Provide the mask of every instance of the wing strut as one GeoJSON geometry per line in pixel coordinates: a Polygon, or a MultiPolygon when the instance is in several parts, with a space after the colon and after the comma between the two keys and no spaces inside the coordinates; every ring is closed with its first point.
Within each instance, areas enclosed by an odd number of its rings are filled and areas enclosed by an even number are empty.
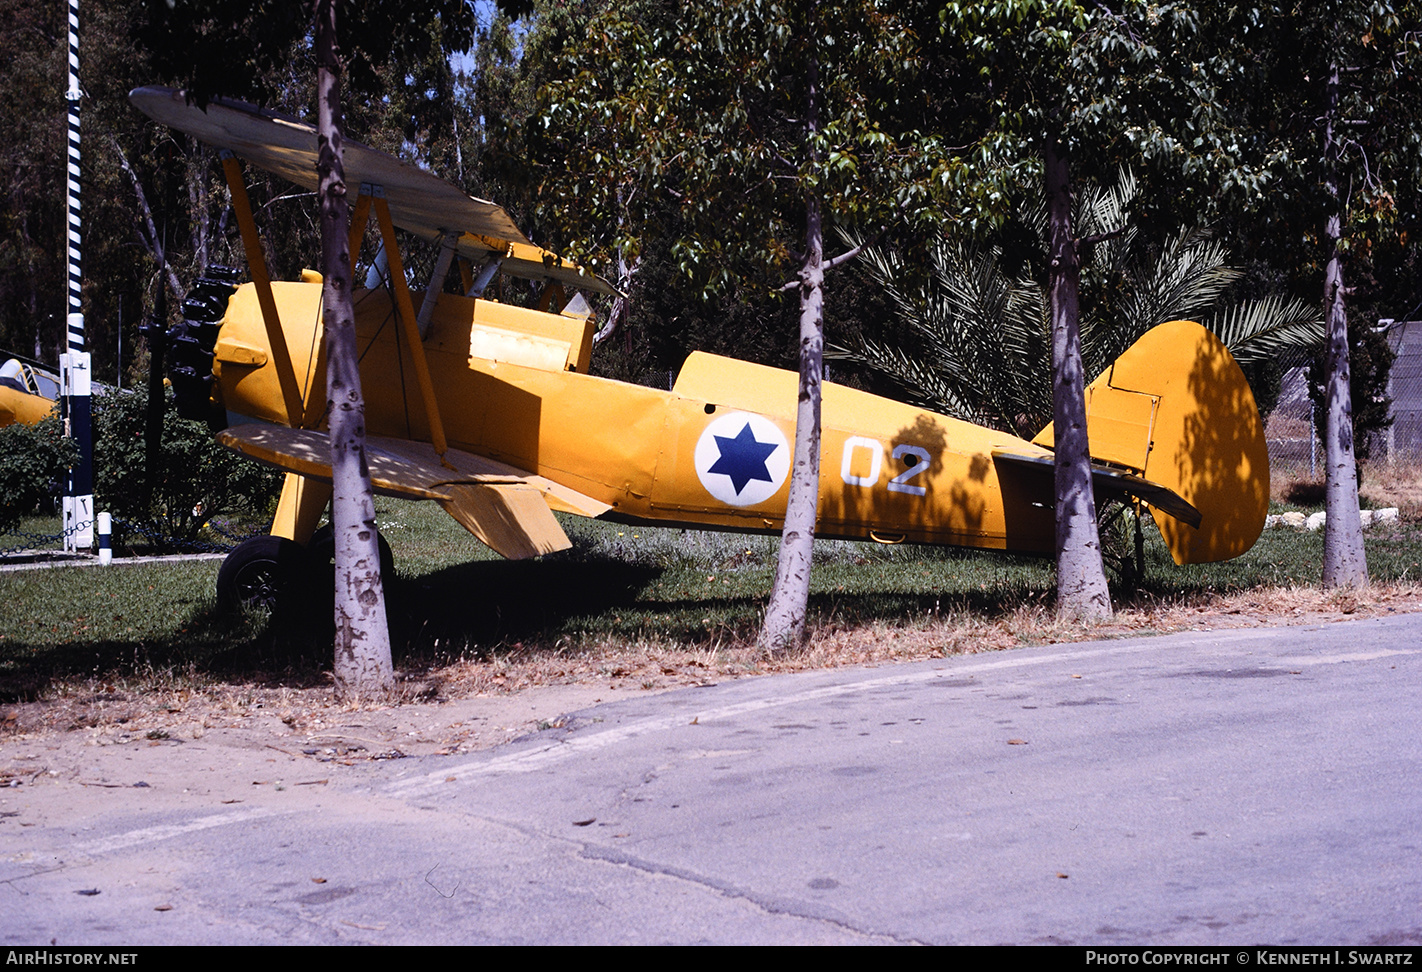
{"type": "Polygon", "coordinates": [[[418,329],[422,339],[428,337],[434,312],[439,295],[442,291],[449,268],[455,255],[458,238],[458,233],[445,233],[441,240],[441,248],[425,292],[424,299],[417,318],[418,329]]]}
{"type": "Polygon", "coordinates": [[[230,151],[223,149],[220,154],[238,222],[250,273],[257,295],[282,393],[288,424],[293,427],[301,426],[304,418],[301,393],[280,321],[266,265],[266,261],[243,180],[239,161],[230,151]]]}
{"type": "MultiPolygon", "coordinates": [[[[380,187],[370,186],[373,202],[389,265],[389,275],[407,344],[410,349],[427,417],[432,444],[442,463],[448,448],[421,339],[411,296],[407,284],[388,204],[380,187]]],[[[366,184],[362,184],[362,191],[366,191],[366,184]]]]}

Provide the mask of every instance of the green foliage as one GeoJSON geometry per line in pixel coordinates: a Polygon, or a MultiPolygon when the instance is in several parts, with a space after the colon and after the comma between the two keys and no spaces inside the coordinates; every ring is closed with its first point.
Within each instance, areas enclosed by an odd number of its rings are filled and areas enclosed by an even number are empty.
{"type": "Polygon", "coordinates": [[[78,456],[72,441],[63,437],[62,429],[58,416],[53,414],[35,425],[13,424],[0,430],[0,532],[10,532],[18,527],[21,519],[46,500],[52,500],[63,488],[67,469],[78,456]]]}
{"type": "MultiPolygon", "coordinates": [[[[859,366],[917,405],[1030,437],[1052,419],[1051,350],[1046,287],[1042,270],[1047,250],[1046,218],[1039,204],[1024,210],[994,246],[947,238],[928,248],[928,274],[917,274],[900,251],[870,248],[863,259],[867,275],[890,296],[901,327],[833,349],[830,356],[859,366]],[[1025,243],[1013,228],[1025,230],[1025,243]]],[[[1131,214],[1137,191],[1135,179],[1124,171],[1113,186],[1086,185],[1076,196],[1073,224],[1081,235],[1098,239],[1082,269],[1082,358],[1086,376],[1095,377],[1154,325],[1177,319],[1198,319],[1218,335],[1243,365],[1272,361],[1291,355],[1301,359],[1322,341],[1318,308],[1272,296],[1231,303],[1227,296],[1242,274],[1228,265],[1226,247],[1203,230],[1181,230],[1153,245],[1131,214]]]]}
{"type": "Polygon", "coordinates": [[[0,75],[0,114],[8,135],[0,144],[0,169],[7,189],[0,199],[0,345],[33,354],[38,346],[57,340],[62,328],[63,271],[64,169],[52,161],[64,154],[65,108],[63,99],[64,65],[64,10],[60,5],[31,3],[26,0],[0,1],[0,56],[6,68],[0,75]]]}
{"type": "Polygon", "coordinates": [[[157,537],[183,541],[195,540],[204,526],[213,518],[248,517],[264,521],[281,482],[281,473],[251,461],[217,444],[205,424],[180,418],[170,404],[164,415],[163,444],[151,493],[145,476],[146,448],[144,438],[147,402],[146,391],[94,398],[95,507],[157,537]]]}
{"type": "Polygon", "coordinates": [[[710,291],[725,288],[738,278],[777,287],[799,263],[807,195],[821,200],[827,222],[843,226],[870,226],[897,218],[929,219],[935,175],[945,156],[939,134],[921,130],[920,36],[897,10],[865,0],[837,0],[818,4],[747,2],[684,7],[646,3],[600,9],[546,45],[547,72],[530,141],[540,166],[543,204],[569,229],[571,249],[592,263],[636,258],[654,236],[667,239],[675,265],[710,291]]]}
{"type": "MultiPolygon", "coordinates": [[[[269,102],[286,94],[283,71],[295,45],[308,41],[312,27],[310,6],[277,0],[149,0],[149,18],[136,36],[150,50],[159,69],[193,92],[200,104],[216,94],[252,98],[269,102]]],[[[343,4],[340,15],[340,45],[352,86],[359,91],[380,88],[380,75],[388,66],[424,63],[445,50],[467,50],[473,42],[476,19],[473,5],[457,0],[426,0],[419,4],[343,4]]]]}
{"type": "Polygon", "coordinates": [[[1326,5],[1294,4],[1261,7],[1248,13],[1256,28],[1238,32],[1227,44],[1252,65],[1235,84],[1220,90],[1222,105],[1234,119],[1241,149],[1263,175],[1266,191],[1241,200],[1251,218],[1240,228],[1266,243],[1276,263],[1311,278],[1315,289],[1327,255],[1322,243],[1326,218],[1341,215],[1348,259],[1382,241],[1392,239],[1416,213],[1415,200],[1422,161],[1422,9],[1407,0],[1344,0],[1326,5]],[[1342,76],[1331,106],[1329,78],[1335,65],[1342,76]]]}
{"type": "Polygon", "coordinates": [[[701,350],[783,368],[795,368],[796,301],[781,295],[738,284],[721,294],[706,295],[678,269],[663,241],[650,241],[634,280],[629,316],[621,331],[603,346],[593,360],[597,374],[663,388],[668,387],[668,374],[676,374],[691,351],[701,350]]]}
{"type": "Polygon", "coordinates": [[[1253,63],[1238,52],[1232,38],[1260,20],[1256,10],[1185,3],[1157,4],[1136,0],[1111,5],[1078,3],[1073,0],[1006,0],[988,3],[944,3],[938,10],[942,39],[960,73],[959,89],[972,85],[961,107],[973,132],[959,166],[949,170],[962,200],[961,216],[973,230],[1000,225],[1010,213],[1016,189],[1039,170],[1044,137],[1060,138],[1074,170],[1103,177],[1123,162],[1139,168],[1153,190],[1143,201],[1143,208],[1176,216],[1211,202],[1249,198],[1262,191],[1266,181],[1258,166],[1250,166],[1219,93],[1253,63]]]}

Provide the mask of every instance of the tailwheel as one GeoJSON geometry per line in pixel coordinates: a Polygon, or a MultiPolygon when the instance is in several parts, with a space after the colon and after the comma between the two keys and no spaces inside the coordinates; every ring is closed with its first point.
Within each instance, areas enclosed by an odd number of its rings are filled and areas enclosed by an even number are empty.
{"type": "Polygon", "coordinates": [[[295,606],[302,600],[302,588],[309,570],[310,561],[306,549],[289,539],[268,535],[248,539],[235,548],[223,562],[217,577],[217,595],[220,608],[230,613],[244,607],[274,614],[295,606]]]}

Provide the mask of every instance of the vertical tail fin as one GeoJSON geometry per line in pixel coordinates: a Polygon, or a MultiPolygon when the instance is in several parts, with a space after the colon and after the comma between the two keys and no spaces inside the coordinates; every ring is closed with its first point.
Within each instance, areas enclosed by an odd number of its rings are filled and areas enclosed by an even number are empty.
{"type": "MultiPolygon", "coordinates": [[[[1268,453],[1257,405],[1244,375],[1225,346],[1210,332],[1194,322],[1172,321],[1150,330],[1086,388],[1088,435],[1093,459],[1125,467],[1181,496],[1202,513],[1198,529],[1166,515],[1156,515],[1157,524],[1177,564],[1223,561],[1247,552],[1261,533],[1269,501],[1268,453]]],[[[1034,441],[1044,446],[1053,444],[1050,425],[1034,441]]]]}

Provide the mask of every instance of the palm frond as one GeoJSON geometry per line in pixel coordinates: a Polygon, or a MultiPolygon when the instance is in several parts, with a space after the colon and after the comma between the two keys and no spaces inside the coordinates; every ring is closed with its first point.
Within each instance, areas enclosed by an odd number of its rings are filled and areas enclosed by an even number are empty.
{"type": "Polygon", "coordinates": [[[1314,353],[1323,342],[1326,334],[1322,313],[1316,305],[1296,299],[1285,299],[1277,294],[1239,303],[1209,317],[1202,323],[1220,338],[1240,364],[1249,364],[1269,360],[1277,361],[1287,368],[1296,365],[1314,353]]]}
{"type": "MultiPolygon", "coordinates": [[[[860,265],[889,298],[901,328],[895,338],[860,339],[854,347],[834,346],[826,351],[827,358],[850,363],[897,389],[900,397],[921,407],[1028,436],[1050,421],[1052,376],[1048,297],[1040,283],[1010,277],[1000,268],[1000,251],[942,239],[928,248],[926,276],[911,275],[900,252],[879,247],[865,248],[860,265]]],[[[1269,360],[1299,360],[1311,353],[1322,339],[1323,327],[1316,307],[1275,296],[1220,307],[1242,274],[1228,264],[1227,248],[1204,229],[1186,229],[1146,251],[1129,216],[1138,189],[1133,173],[1123,168],[1115,186],[1084,188],[1077,196],[1074,217],[1079,236],[1116,234],[1098,244],[1083,275],[1082,355],[1088,378],[1097,375],[1153,326],[1175,319],[1197,319],[1213,330],[1241,363],[1269,360]]],[[[1045,207],[1039,197],[1022,208],[1023,221],[1045,239],[1045,207]]]]}

